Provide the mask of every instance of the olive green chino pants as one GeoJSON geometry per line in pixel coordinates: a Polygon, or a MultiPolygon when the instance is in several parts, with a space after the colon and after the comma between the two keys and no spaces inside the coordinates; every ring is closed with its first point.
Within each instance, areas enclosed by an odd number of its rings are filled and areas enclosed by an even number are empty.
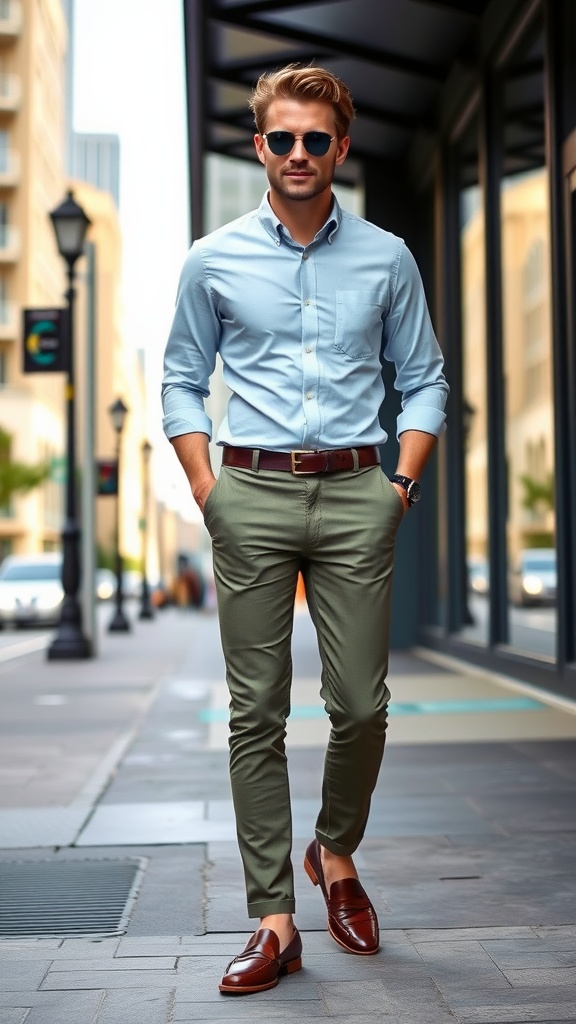
{"type": "Polygon", "coordinates": [[[205,506],[205,523],[211,535],[219,618],[230,696],[230,775],[240,851],[244,867],[249,917],[295,911],[291,858],[292,830],[285,740],[292,675],[291,645],[296,585],[299,569],[304,575],[308,605],[317,635],[322,668],[320,692],[332,725],[325,760],[321,807],[316,826],[316,839],[335,854],[352,855],[362,839],[384,750],[389,692],[385,682],[388,665],[390,603],[395,533],[404,513],[401,498],[378,466],[364,469],[311,476],[223,467],[205,506]]]}

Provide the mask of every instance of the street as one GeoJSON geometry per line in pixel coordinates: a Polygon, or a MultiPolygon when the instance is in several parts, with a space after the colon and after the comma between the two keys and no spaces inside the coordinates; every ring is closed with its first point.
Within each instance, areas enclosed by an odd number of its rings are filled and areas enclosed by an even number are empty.
{"type": "MultiPolygon", "coordinates": [[[[100,656],[81,662],[49,662],[39,649],[51,636],[37,631],[0,634],[0,693],[3,711],[0,727],[0,1021],[4,1024],[153,1024],[238,1018],[238,1009],[225,1005],[216,985],[227,962],[244,944],[252,926],[247,917],[228,775],[228,701],[216,614],[169,608],[150,621],[138,621],[136,605],[127,605],[134,629],[126,634],[107,633],[111,607],[100,608],[100,656]],[[122,871],[134,878],[115,911],[110,902],[122,871]]],[[[275,989],[242,1003],[241,1014],[287,1019],[380,1020],[385,1016],[412,1024],[484,1021],[489,1017],[468,1013],[469,1000],[489,1006],[492,1020],[528,1020],[536,1003],[542,1020],[573,1020],[569,966],[533,973],[532,963],[574,950],[573,764],[576,716],[479,676],[437,666],[405,652],[392,652],[389,682],[392,692],[388,746],[365,837],[354,859],[380,916],[383,952],[372,958],[346,956],[327,935],[324,903],[302,870],[303,852],[314,831],[329,724],[319,696],[319,665],[314,631],[304,606],[295,614],[293,706],[286,733],[291,785],[297,920],[304,942],[304,970],[275,989]]]]}

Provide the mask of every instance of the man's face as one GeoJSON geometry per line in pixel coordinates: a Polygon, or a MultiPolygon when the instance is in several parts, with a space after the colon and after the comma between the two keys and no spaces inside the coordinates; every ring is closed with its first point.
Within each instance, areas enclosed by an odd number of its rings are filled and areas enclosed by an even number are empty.
{"type": "MultiPolygon", "coordinates": [[[[285,199],[297,202],[311,200],[331,187],[335,167],[343,163],[348,152],[349,138],[331,141],[327,154],[320,157],[310,155],[305,149],[302,139],[297,139],[291,152],[283,156],[274,156],[263,136],[255,135],[254,140],[259,160],[265,166],[271,189],[285,199]]],[[[320,101],[306,101],[278,98],[271,103],[268,112],[264,132],[285,131],[298,135],[311,131],[325,132],[331,137],[336,135],[334,112],[330,104],[320,101]]]]}

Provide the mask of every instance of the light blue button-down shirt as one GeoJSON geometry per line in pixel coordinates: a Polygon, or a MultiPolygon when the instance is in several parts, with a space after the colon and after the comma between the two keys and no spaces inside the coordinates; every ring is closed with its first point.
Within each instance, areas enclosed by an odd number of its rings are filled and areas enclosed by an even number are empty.
{"type": "Polygon", "coordinates": [[[307,246],[296,243],[274,214],[265,196],[259,208],[193,243],[180,278],[175,315],[166,349],[163,386],[164,430],[168,438],[192,432],[212,433],[212,424],[203,407],[218,352],[222,358],[224,378],[231,392],[226,417],[218,429],[217,443],[274,450],[322,449],[381,444],[387,439],[377,416],[385,394],[381,372],[382,358],[396,364],[396,388],[402,393],[402,409],[397,421],[397,434],[414,429],[438,435],[443,431],[448,388],[442,370],[442,356],[430,320],[419,273],[413,257],[401,239],[341,209],[335,198],[330,219],[307,246]]]}

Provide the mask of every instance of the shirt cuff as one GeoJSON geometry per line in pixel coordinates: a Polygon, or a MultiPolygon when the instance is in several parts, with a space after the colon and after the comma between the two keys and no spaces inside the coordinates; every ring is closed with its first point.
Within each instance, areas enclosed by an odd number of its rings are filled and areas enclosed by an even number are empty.
{"type": "Polygon", "coordinates": [[[405,410],[397,417],[397,426],[396,437],[408,430],[416,430],[428,433],[438,437],[442,435],[446,429],[445,416],[444,412],[432,407],[424,407],[420,406],[405,410]]]}
{"type": "Polygon", "coordinates": [[[200,410],[196,411],[191,410],[187,412],[185,417],[179,412],[168,413],[163,419],[162,423],[164,432],[169,440],[177,436],[192,433],[205,433],[212,439],[212,422],[208,416],[200,410]]]}

